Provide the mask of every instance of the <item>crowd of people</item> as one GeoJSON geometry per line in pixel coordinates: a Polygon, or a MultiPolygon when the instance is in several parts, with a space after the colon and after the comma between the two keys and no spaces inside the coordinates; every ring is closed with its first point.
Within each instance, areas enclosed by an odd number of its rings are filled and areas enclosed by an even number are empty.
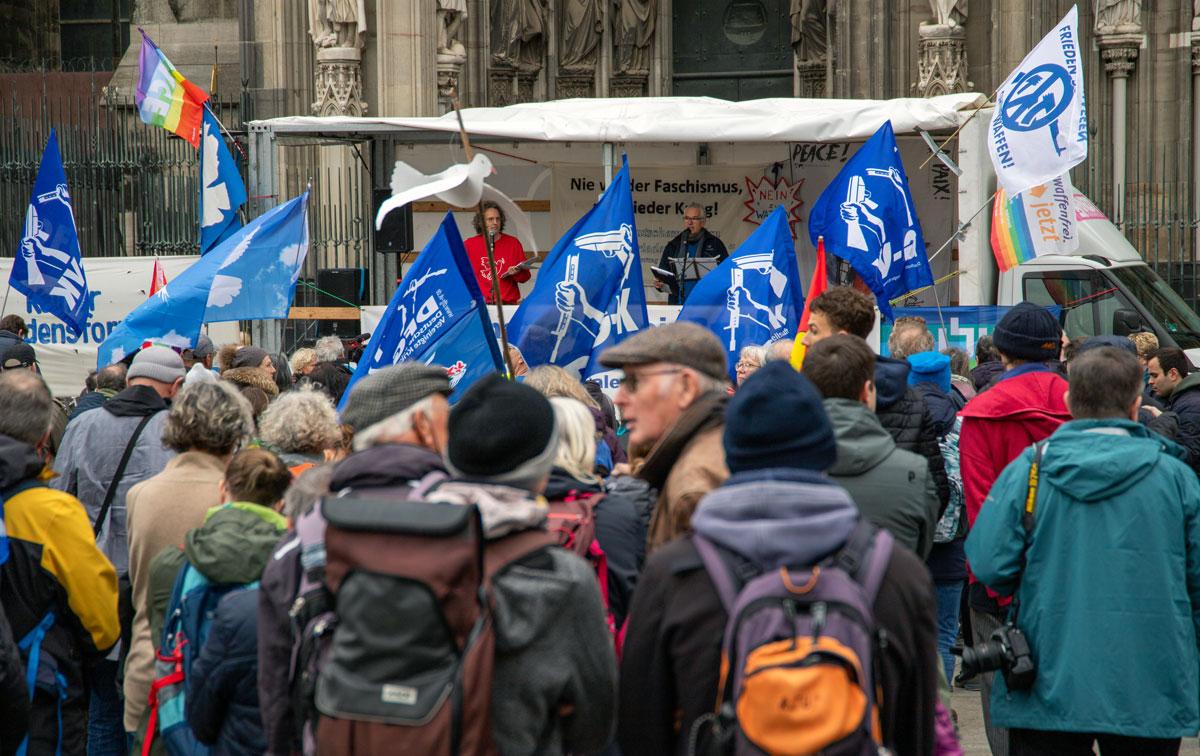
{"type": "Polygon", "coordinates": [[[791,341],[743,348],[731,383],[724,346],[705,328],[681,322],[641,331],[601,354],[600,363],[623,374],[615,399],[557,366],[520,364],[512,380],[495,373],[457,392],[442,368],[409,362],[376,371],[347,388],[351,373],[339,339],[324,339],[287,357],[247,345],[146,346],[127,362],[99,369],[71,403],[52,398],[18,316],[0,319],[0,754],[574,753],[960,753],[949,685],[977,685],[993,754],[1174,753],[1200,726],[1200,382],[1181,350],[1159,347],[1152,334],[1068,340],[1047,309],[1021,302],[975,345],[975,367],[962,350],[939,351],[923,319],[897,319],[882,357],[868,345],[877,314],[869,296],[837,286],[813,298],[802,370],[791,367],[791,341]]]}

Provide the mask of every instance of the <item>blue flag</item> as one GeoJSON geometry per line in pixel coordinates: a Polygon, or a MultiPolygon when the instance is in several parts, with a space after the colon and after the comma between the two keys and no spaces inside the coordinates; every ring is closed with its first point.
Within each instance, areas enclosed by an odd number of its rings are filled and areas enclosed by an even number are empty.
{"type": "Polygon", "coordinates": [[[199,158],[201,177],[199,197],[200,235],[200,253],[205,254],[242,226],[236,210],[247,200],[247,193],[236,164],[225,143],[218,121],[209,108],[204,107],[199,158]]]}
{"type": "Polygon", "coordinates": [[[628,162],[624,156],[621,168],[601,198],[556,244],[542,265],[533,289],[511,320],[510,333],[529,365],[554,364],[579,373],[585,379],[603,370],[597,363],[601,352],[648,325],[645,297],[632,200],[628,162]]]}
{"type": "Polygon", "coordinates": [[[809,230],[813,246],[822,235],[827,251],[847,261],[875,294],[880,311],[887,320],[892,320],[890,300],[932,283],[932,276],[921,229],[891,125],[887,120],[851,158],[817,200],[810,213],[809,230]]]}
{"type": "Polygon", "coordinates": [[[35,312],[51,314],[59,318],[77,335],[82,332],[93,306],[82,264],[72,205],[55,132],[53,128],[43,154],[26,215],[23,233],[10,275],[10,285],[26,296],[29,307],[35,312]]]}
{"type": "Polygon", "coordinates": [[[404,276],[374,332],[343,395],[339,410],[344,406],[356,381],[375,371],[402,362],[416,361],[445,368],[456,392],[452,401],[477,380],[490,373],[505,369],[485,302],[452,214],[448,212],[441,225],[404,276]]]}
{"type": "Polygon", "coordinates": [[[98,348],[98,368],[118,361],[149,342],[184,348],[195,345],[203,323],[242,320],[286,318],[308,249],[307,205],[310,194],[306,193],[259,216],[198,260],[126,317],[98,348]]]}
{"type": "Polygon", "coordinates": [[[804,299],[787,210],[780,205],[729,257],[697,283],[681,308],[677,320],[697,323],[710,329],[726,345],[730,378],[734,377],[740,349],[749,345],[761,345],[781,339],[794,337],[804,305],[804,299]]]}

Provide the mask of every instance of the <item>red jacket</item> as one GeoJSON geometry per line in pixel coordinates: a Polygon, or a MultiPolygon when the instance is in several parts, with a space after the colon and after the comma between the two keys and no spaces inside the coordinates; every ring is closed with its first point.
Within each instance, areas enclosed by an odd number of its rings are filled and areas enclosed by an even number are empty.
{"type": "MultiPolygon", "coordinates": [[[[526,260],[526,255],[519,241],[514,237],[501,233],[495,240],[494,255],[499,284],[501,300],[503,304],[516,304],[520,302],[521,296],[518,284],[528,281],[532,274],[528,269],[522,270],[509,277],[503,277],[503,273],[512,267],[526,260]]],[[[495,304],[485,242],[483,235],[478,235],[465,240],[465,247],[479,285],[488,304],[495,304]]]]}
{"type": "Polygon", "coordinates": [[[1069,384],[1061,376],[1048,370],[1027,373],[1004,379],[969,401],[960,413],[963,420],[959,440],[960,468],[964,491],[964,501],[969,525],[973,525],[994,482],[1007,465],[1029,446],[1048,437],[1063,423],[1072,419],[1063,398],[1069,384]]]}

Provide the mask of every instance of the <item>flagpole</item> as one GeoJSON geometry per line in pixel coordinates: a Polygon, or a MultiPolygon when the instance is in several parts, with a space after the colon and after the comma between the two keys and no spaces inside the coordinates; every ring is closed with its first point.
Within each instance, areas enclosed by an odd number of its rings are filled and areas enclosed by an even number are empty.
{"type": "Polygon", "coordinates": [[[982,206],[973,213],[965,222],[961,223],[955,231],[937,251],[928,257],[928,261],[931,262],[966,230],[978,215],[990,206],[1000,190],[998,188],[985,202],[982,206]]]}
{"type": "Polygon", "coordinates": [[[919,167],[918,170],[921,170],[936,156],[943,153],[944,149],[978,113],[994,100],[999,91],[999,86],[988,99],[971,113],[966,120],[956,128],[954,132],[950,135],[938,146],[936,151],[932,152],[919,167]]]}
{"type": "MultiPolygon", "coordinates": [[[[494,254],[494,238],[488,230],[484,228],[484,239],[492,285],[493,295],[497,311],[502,353],[508,377],[513,379],[515,372],[509,353],[506,324],[500,293],[498,277],[494,254]]],[[[456,96],[452,103],[458,122],[465,156],[468,163],[473,160],[474,154],[461,114],[459,102],[456,96]]],[[[481,223],[483,223],[483,200],[481,195],[477,208],[477,212],[481,223]]]]}

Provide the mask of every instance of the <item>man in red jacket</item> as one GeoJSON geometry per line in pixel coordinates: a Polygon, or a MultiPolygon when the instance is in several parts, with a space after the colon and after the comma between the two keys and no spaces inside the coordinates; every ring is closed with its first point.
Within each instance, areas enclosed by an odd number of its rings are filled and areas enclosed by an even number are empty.
{"type": "MultiPolygon", "coordinates": [[[[998,382],[969,401],[959,415],[963,418],[959,441],[960,465],[968,523],[973,525],[995,480],[1007,465],[1029,446],[1050,436],[1070,415],[1064,397],[1069,384],[1045,365],[1046,361],[1058,358],[1061,330],[1057,321],[1045,308],[1026,301],[1014,306],[1000,321],[993,332],[993,344],[1005,369],[998,382]]],[[[996,596],[971,576],[970,611],[973,639],[976,644],[985,641],[1004,620],[1009,601],[999,602],[996,596]]],[[[982,675],[982,700],[986,731],[993,755],[1008,756],[1008,730],[991,726],[989,699],[993,673],[982,675]]]]}
{"type": "Polygon", "coordinates": [[[503,233],[505,222],[504,214],[496,203],[484,201],[482,205],[482,217],[478,212],[473,222],[477,235],[466,240],[465,247],[486,302],[490,304],[495,304],[492,276],[487,254],[486,235],[492,235],[494,239],[494,250],[495,267],[499,282],[500,299],[503,304],[516,304],[520,302],[521,296],[518,284],[528,281],[532,277],[528,267],[516,267],[526,261],[526,255],[519,240],[503,233]]]}

